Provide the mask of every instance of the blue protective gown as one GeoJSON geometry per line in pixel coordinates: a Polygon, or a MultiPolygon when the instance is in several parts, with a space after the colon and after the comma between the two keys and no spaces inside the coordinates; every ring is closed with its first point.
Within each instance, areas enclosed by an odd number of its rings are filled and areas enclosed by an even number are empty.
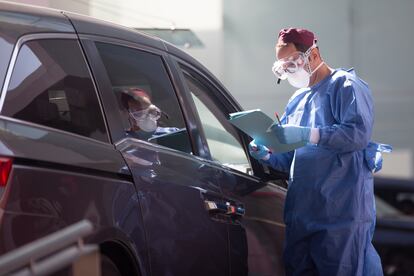
{"type": "Polygon", "coordinates": [[[284,218],[286,226],[286,244],[284,256],[287,275],[383,275],[380,258],[372,244],[376,215],[373,188],[373,175],[364,158],[364,150],[370,141],[374,117],[372,97],[367,84],[356,76],[353,70],[347,71],[338,68],[329,76],[312,87],[298,90],[289,101],[282,119],[282,124],[291,124],[321,129],[319,145],[307,145],[292,152],[281,154],[273,154],[266,163],[278,170],[290,172],[289,184],[286,198],[284,218]]]}

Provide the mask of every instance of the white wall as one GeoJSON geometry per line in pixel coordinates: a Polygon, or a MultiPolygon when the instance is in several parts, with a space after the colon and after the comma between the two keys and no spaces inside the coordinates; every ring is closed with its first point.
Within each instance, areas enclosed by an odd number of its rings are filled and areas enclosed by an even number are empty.
{"type": "Polygon", "coordinates": [[[46,7],[59,9],[74,12],[88,15],[89,13],[89,1],[87,0],[10,0],[8,1],[14,2],[33,5],[46,7]]]}
{"type": "MultiPolygon", "coordinates": [[[[293,90],[287,83],[278,85],[270,70],[275,57],[273,51],[278,32],[282,27],[295,26],[308,28],[316,33],[322,55],[327,63],[333,67],[354,67],[359,75],[370,84],[374,97],[376,112],[376,120],[373,137],[376,140],[392,144],[396,150],[395,154],[386,155],[383,174],[410,178],[414,177],[413,151],[414,124],[410,118],[414,118],[414,79],[411,75],[414,62],[413,46],[414,42],[414,18],[411,14],[414,10],[414,1],[408,0],[389,1],[385,0],[366,0],[362,1],[352,0],[342,1],[338,0],[326,1],[321,0],[307,1],[281,1],[263,0],[254,2],[243,0],[225,0],[224,5],[224,48],[222,67],[218,72],[225,72],[221,79],[246,109],[260,108],[273,117],[274,110],[281,113],[293,90]]],[[[207,49],[205,56],[215,55],[207,49]]]]}
{"type": "Polygon", "coordinates": [[[204,64],[207,68],[212,69],[219,78],[223,77],[222,70],[224,69],[222,65],[223,47],[223,0],[196,1],[190,0],[177,0],[173,1],[159,0],[146,1],[144,0],[123,0],[119,1],[101,0],[89,0],[91,16],[121,24],[127,26],[145,28],[169,28],[173,26],[177,28],[188,28],[195,32],[204,44],[204,48],[200,49],[195,48],[191,49],[186,49],[188,53],[194,56],[204,64]]]}
{"type": "Polygon", "coordinates": [[[14,0],[10,2],[15,2],[25,4],[35,5],[40,6],[44,6],[48,7],[49,5],[49,0],[14,0]]]}
{"type": "Polygon", "coordinates": [[[91,11],[89,15],[115,22],[126,26],[137,27],[146,27],[169,28],[172,24],[179,28],[190,28],[198,30],[218,30],[222,28],[222,0],[197,1],[185,0],[165,1],[167,0],[123,0],[119,1],[103,0],[90,0],[91,11]]]}
{"type": "Polygon", "coordinates": [[[223,80],[247,109],[259,107],[269,114],[273,114],[275,110],[283,114],[283,109],[293,90],[286,82],[276,86],[276,80],[270,70],[275,59],[274,46],[280,29],[286,27],[293,26],[309,28],[317,35],[321,52],[323,56],[329,64],[335,67],[340,65],[348,67],[350,63],[349,41],[350,35],[350,27],[348,23],[348,2],[336,0],[332,1],[317,0],[313,1],[285,1],[263,0],[254,5],[248,0],[225,0],[224,5],[224,29],[225,35],[224,46],[226,62],[224,62],[226,75],[223,80]],[[329,10],[336,10],[334,14],[327,12],[329,10]]]}
{"type": "Polygon", "coordinates": [[[195,32],[204,44],[205,47],[201,49],[187,49],[188,53],[194,56],[198,59],[208,68],[215,72],[218,77],[222,79],[224,77],[222,73],[223,49],[223,0],[196,1],[190,0],[177,0],[173,1],[161,0],[120,0],[116,1],[106,0],[14,0],[14,2],[18,2],[55,8],[83,14],[104,20],[131,27],[148,28],[169,28],[174,25],[177,28],[188,28],[195,32]]]}

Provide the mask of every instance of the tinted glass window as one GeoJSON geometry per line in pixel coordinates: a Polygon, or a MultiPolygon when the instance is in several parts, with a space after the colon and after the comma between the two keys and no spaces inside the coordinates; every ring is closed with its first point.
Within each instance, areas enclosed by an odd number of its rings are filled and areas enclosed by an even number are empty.
{"type": "Polygon", "coordinates": [[[19,52],[8,89],[4,105],[1,114],[27,121],[71,132],[103,141],[108,141],[102,113],[98,101],[97,95],[79,45],[77,41],[67,40],[40,40],[28,42],[22,46],[19,52]]]}
{"type": "Polygon", "coordinates": [[[192,153],[189,137],[177,98],[161,57],[157,55],[126,47],[102,43],[96,43],[97,47],[107,71],[112,87],[118,101],[118,107],[122,118],[125,131],[125,136],[140,139],[165,146],[188,153],[192,153]]]}
{"type": "Polygon", "coordinates": [[[3,85],[3,83],[6,73],[7,67],[8,67],[13,47],[13,44],[6,40],[6,36],[0,31],[0,80],[0,90],[3,85]]]}
{"type": "Polygon", "coordinates": [[[191,93],[200,118],[212,158],[217,161],[225,165],[246,173],[251,173],[251,167],[245,152],[239,141],[235,138],[237,134],[234,132],[234,128],[230,126],[227,120],[228,115],[212,98],[213,93],[195,77],[193,72],[191,76],[187,71],[184,74],[186,82],[191,93]]]}

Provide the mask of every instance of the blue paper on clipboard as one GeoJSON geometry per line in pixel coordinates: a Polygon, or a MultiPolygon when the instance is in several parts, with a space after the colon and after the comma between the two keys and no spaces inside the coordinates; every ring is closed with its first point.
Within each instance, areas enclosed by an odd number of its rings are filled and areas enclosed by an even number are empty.
{"type": "Polygon", "coordinates": [[[288,152],[300,147],[304,146],[307,142],[301,142],[293,144],[286,144],[280,143],[277,137],[273,133],[267,132],[268,128],[275,122],[273,120],[259,109],[250,110],[228,114],[230,115],[229,122],[248,135],[254,139],[256,143],[264,145],[270,149],[274,153],[279,153],[288,152]]]}

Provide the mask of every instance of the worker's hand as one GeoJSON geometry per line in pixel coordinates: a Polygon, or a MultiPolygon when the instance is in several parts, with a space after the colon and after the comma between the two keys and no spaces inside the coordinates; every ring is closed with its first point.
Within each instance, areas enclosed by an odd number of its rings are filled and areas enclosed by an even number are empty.
{"type": "Polygon", "coordinates": [[[253,140],[249,145],[249,152],[252,157],[258,160],[265,160],[269,159],[269,149],[266,147],[262,145],[258,144],[255,143],[255,140],[253,140]]]}
{"type": "Polygon", "coordinates": [[[273,124],[270,129],[277,137],[280,142],[284,144],[292,144],[300,142],[309,142],[310,140],[311,128],[292,125],[279,125],[273,124]]]}
{"type": "Polygon", "coordinates": [[[383,144],[374,142],[369,142],[368,146],[364,149],[364,156],[368,166],[373,173],[380,171],[382,168],[383,160],[382,153],[388,153],[392,152],[392,146],[387,144],[383,144]]]}

